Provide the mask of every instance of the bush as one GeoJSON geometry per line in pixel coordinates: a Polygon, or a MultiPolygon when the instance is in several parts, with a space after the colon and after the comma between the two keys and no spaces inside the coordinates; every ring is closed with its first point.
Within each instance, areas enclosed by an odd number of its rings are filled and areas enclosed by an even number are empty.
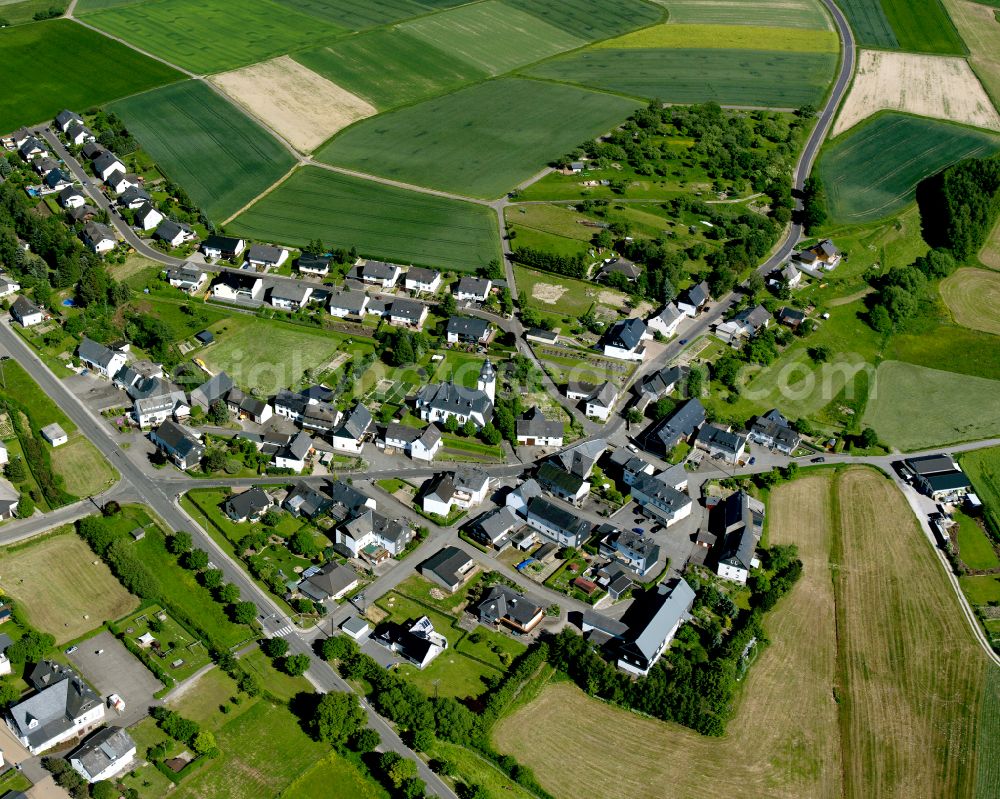
{"type": "Polygon", "coordinates": [[[288,644],[284,639],[275,637],[267,639],[261,642],[261,648],[266,655],[271,658],[277,658],[285,656],[288,651],[288,644]]]}

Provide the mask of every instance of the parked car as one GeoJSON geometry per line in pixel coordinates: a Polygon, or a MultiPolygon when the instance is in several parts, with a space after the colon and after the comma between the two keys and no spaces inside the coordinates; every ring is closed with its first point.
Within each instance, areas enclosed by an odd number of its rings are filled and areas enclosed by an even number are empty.
{"type": "Polygon", "coordinates": [[[644,533],[644,529],[641,527],[635,527],[631,529],[633,530],[632,531],[639,535],[645,534],[644,533]]]}
{"type": "Polygon", "coordinates": [[[825,461],[825,457],[823,456],[819,456],[811,459],[810,463],[824,463],[825,461]]]}
{"type": "Polygon", "coordinates": [[[71,646],[65,650],[65,654],[67,655],[71,655],[77,651],[78,647],[74,645],[75,646],[71,646]]]}
{"type": "Polygon", "coordinates": [[[751,457],[749,461],[749,465],[751,466],[755,465],[756,459],[755,455],[754,457],[751,457]]]}

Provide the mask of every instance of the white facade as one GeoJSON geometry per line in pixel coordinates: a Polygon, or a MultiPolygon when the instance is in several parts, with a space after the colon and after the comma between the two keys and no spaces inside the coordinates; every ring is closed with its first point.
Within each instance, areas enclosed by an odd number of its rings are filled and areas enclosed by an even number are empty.
{"type": "Polygon", "coordinates": [[[674,335],[684,315],[673,305],[668,305],[656,315],[651,317],[647,321],[647,328],[666,337],[674,335]]]}
{"type": "Polygon", "coordinates": [[[719,563],[717,573],[719,576],[737,583],[745,585],[749,576],[749,571],[743,567],[730,564],[719,563]]]}
{"type": "Polygon", "coordinates": [[[424,292],[435,293],[441,288],[442,278],[440,273],[435,273],[435,277],[430,281],[410,277],[408,272],[405,278],[404,286],[407,290],[415,292],[424,292]]]}
{"type": "Polygon", "coordinates": [[[157,209],[150,207],[143,214],[137,213],[135,217],[136,225],[144,231],[153,230],[163,221],[164,217],[157,209]]]}
{"type": "Polygon", "coordinates": [[[617,400],[617,394],[610,406],[606,406],[598,400],[588,400],[586,404],[585,413],[587,417],[591,417],[606,422],[610,417],[613,411],[614,404],[617,400]]]}

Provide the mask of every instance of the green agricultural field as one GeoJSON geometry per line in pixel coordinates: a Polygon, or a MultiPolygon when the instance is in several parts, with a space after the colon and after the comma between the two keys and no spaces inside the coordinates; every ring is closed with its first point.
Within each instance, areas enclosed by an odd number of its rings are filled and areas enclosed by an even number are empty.
{"type": "Polygon", "coordinates": [[[819,0],[748,0],[714,0],[710,3],[703,0],[653,0],[668,9],[670,22],[679,23],[693,23],[761,25],[779,27],[789,27],[832,30],[832,24],[819,0]]]}
{"type": "Polygon", "coordinates": [[[943,299],[957,323],[963,326],[993,334],[1000,335],[1000,273],[979,269],[965,268],[959,270],[940,283],[940,291],[943,299]]]}
{"type": "Polygon", "coordinates": [[[8,78],[0,95],[0,131],[10,131],[20,126],[46,122],[66,106],[80,110],[181,79],[181,73],[69,20],[55,20],[0,30],[0,50],[3,54],[4,71],[8,78]],[[32,79],[17,79],[12,76],[28,76],[32,79]],[[44,53],[44,66],[38,63],[44,53]]]}
{"type": "Polygon", "coordinates": [[[895,49],[899,48],[899,42],[887,17],[880,0],[841,0],[838,4],[850,23],[858,45],[889,49],[895,49]]]}
{"type": "Polygon", "coordinates": [[[960,459],[962,467],[972,483],[977,495],[984,504],[986,520],[993,530],[1000,533],[1000,447],[993,447],[963,454],[960,459]]]}
{"type": "Polygon", "coordinates": [[[498,75],[549,56],[584,45],[588,41],[546,23],[538,17],[496,0],[487,0],[421,18],[399,25],[400,30],[413,35],[433,46],[455,55],[492,75],[498,75]]]}
{"type": "Polygon", "coordinates": [[[275,0],[280,4],[294,10],[347,29],[360,30],[426,14],[436,10],[460,4],[464,0],[275,0]]]}
{"type": "Polygon", "coordinates": [[[227,333],[217,334],[217,341],[200,355],[212,371],[226,371],[238,385],[269,395],[282,388],[298,384],[308,369],[322,369],[341,352],[366,354],[372,350],[371,341],[353,339],[344,334],[249,317],[228,319],[224,324],[228,329],[227,333]]]}
{"type": "Polygon", "coordinates": [[[920,52],[940,54],[966,55],[968,51],[951,19],[940,0],[881,0],[882,9],[895,34],[900,49],[909,52],[920,52]]]}
{"type": "Polygon", "coordinates": [[[1000,558],[988,536],[976,521],[962,513],[956,513],[955,517],[959,525],[958,534],[958,544],[961,560],[972,570],[1000,568],[1000,558]]]}
{"type": "Polygon", "coordinates": [[[317,44],[343,33],[344,29],[299,12],[271,0],[242,0],[236,15],[229,0],[159,0],[155,2],[122,6],[94,12],[85,18],[88,23],[183,68],[205,74],[228,70],[264,60],[312,44],[317,44]]]}
{"type": "Polygon", "coordinates": [[[111,8],[116,8],[121,6],[130,5],[146,2],[146,0],[78,0],[74,11],[74,15],[85,15],[93,12],[111,8]]]}
{"type": "Polygon", "coordinates": [[[61,0],[0,0],[0,19],[5,27],[32,22],[35,14],[39,12],[46,12],[52,8],[65,9],[66,3],[61,0]]]}
{"type": "Polygon", "coordinates": [[[472,271],[500,255],[499,235],[493,213],[485,207],[405,190],[313,167],[295,172],[290,178],[235,219],[229,228],[244,235],[300,246],[316,238],[338,247],[356,247],[363,255],[462,271],[472,271]]]}
{"type": "Polygon", "coordinates": [[[877,219],[897,212],[914,199],[917,183],[951,164],[968,157],[983,157],[1000,149],[1000,136],[949,123],[895,113],[883,113],[835,138],[824,148],[817,165],[818,174],[823,180],[828,195],[830,215],[836,220],[847,222],[877,219]]]}
{"type": "Polygon", "coordinates": [[[142,146],[155,158],[165,174],[182,186],[209,217],[220,221],[236,212],[285,174],[295,164],[292,155],[260,126],[201,81],[188,81],[124,100],[111,106],[125,121],[142,146]]]}
{"type": "Polygon", "coordinates": [[[340,755],[333,753],[316,763],[298,778],[280,795],[280,799],[315,799],[320,796],[329,799],[386,799],[388,795],[374,780],[366,779],[355,765],[340,755]]]}
{"type": "Polygon", "coordinates": [[[825,94],[837,64],[837,56],[830,53],[813,53],[720,49],[626,48],[622,49],[594,48],[548,61],[529,69],[529,75],[588,86],[645,98],[658,98],[668,102],[683,103],[715,101],[723,105],[756,105],[777,108],[795,108],[808,103],[818,104],[825,94]]]}
{"type": "Polygon", "coordinates": [[[536,16],[558,29],[587,40],[597,40],[618,35],[633,29],[654,24],[663,17],[662,12],[642,0],[617,0],[613,4],[602,0],[561,0],[547,3],[534,0],[503,0],[504,4],[536,16]]]}
{"type": "Polygon", "coordinates": [[[515,236],[511,246],[534,248],[569,255],[586,252],[590,247],[589,242],[597,229],[580,224],[581,215],[566,205],[525,204],[506,207],[505,212],[508,229],[515,236]]]}
{"type": "Polygon", "coordinates": [[[782,28],[766,26],[698,24],[663,24],[637,31],[595,45],[593,49],[664,48],[695,48],[762,50],[789,52],[818,52],[839,53],[839,37],[832,31],[819,31],[796,28],[782,28]]]}
{"type": "Polygon", "coordinates": [[[381,110],[414,102],[487,77],[487,73],[456,57],[396,28],[386,28],[335,41],[321,48],[294,53],[294,59],[338,85],[367,100],[381,110]]]}
{"type": "Polygon", "coordinates": [[[572,87],[522,79],[508,78],[481,84],[358,123],[341,133],[317,153],[319,160],[410,183],[485,198],[496,198],[536,173],[549,160],[561,155],[585,139],[603,133],[625,119],[637,106],[633,101],[572,87]]]}
{"type": "Polygon", "coordinates": [[[878,366],[875,388],[870,394],[863,421],[864,425],[875,428],[882,440],[904,451],[918,450],[963,441],[1000,436],[1000,405],[996,400],[1000,382],[942,371],[908,363],[887,360],[878,366]],[[920,419],[919,425],[912,424],[914,419],[920,419]]]}

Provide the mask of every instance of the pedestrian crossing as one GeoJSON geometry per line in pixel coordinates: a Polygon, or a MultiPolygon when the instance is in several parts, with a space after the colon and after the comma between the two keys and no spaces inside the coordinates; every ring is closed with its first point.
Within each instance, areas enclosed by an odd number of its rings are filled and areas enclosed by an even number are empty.
{"type": "Polygon", "coordinates": [[[289,625],[285,625],[271,634],[271,637],[283,637],[291,634],[294,630],[293,626],[289,625]]]}

